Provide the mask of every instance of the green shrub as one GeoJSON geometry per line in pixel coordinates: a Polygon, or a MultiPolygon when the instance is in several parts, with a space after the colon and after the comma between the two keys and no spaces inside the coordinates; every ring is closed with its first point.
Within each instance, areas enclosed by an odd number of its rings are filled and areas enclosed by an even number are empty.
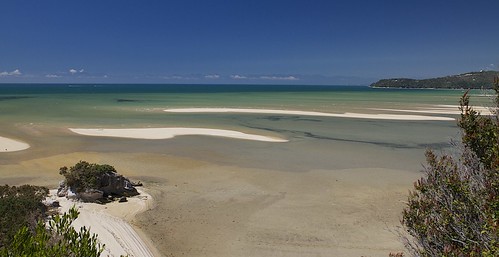
{"type": "Polygon", "coordinates": [[[11,186],[5,185],[0,187],[0,248],[10,242],[17,230],[24,226],[32,232],[35,228],[38,220],[44,217],[45,215],[46,208],[42,201],[48,194],[48,189],[44,187],[32,186],[33,185],[11,186]]]}
{"type": "Polygon", "coordinates": [[[0,249],[0,256],[5,256],[46,257],[99,257],[105,246],[99,243],[95,234],[91,234],[87,227],[82,227],[78,232],[73,228],[71,224],[78,216],[78,211],[73,207],[68,212],[61,215],[56,215],[48,222],[48,226],[40,219],[33,233],[25,226],[18,230],[14,236],[12,242],[6,247],[0,249]]]}
{"type": "MultiPolygon", "coordinates": [[[[403,212],[402,223],[411,237],[405,237],[406,247],[413,256],[499,256],[499,121],[497,112],[492,116],[484,116],[469,106],[469,96],[467,92],[462,98],[460,102],[461,117],[458,124],[462,131],[462,148],[458,149],[461,154],[457,157],[452,157],[448,155],[438,156],[428,149],[426,154],[427,164],[424,170],[425,176],[414,183],[414,190],[410,193],[407,205],[403,212]]],[[[499,81],[496,77],[494,88],[496,92],[496,107],[499,107],[499,81]]]]}
{"type": "Polygon", "coordinates": [[[100,188],[101,184],[100,180],[104,174],[109,173],[117,173],[114,167],[106,164],[102,165],[97,164],[89,163],[85,161],[81,161],[69,168],[65,167],[60,168],[59,173],[65,177],[66,185],[70,187],[74,192],[82,192],[88,189],[93,189],[100,188]]]}

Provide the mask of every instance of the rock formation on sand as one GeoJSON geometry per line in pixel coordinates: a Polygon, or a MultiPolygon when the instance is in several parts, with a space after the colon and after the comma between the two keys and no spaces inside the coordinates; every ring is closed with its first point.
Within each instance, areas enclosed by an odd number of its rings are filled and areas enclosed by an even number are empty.
{"type": "Polygon", "coordinates": [[[75,198],[87,202],[94,202],[103,203],[108,202],[110,199],[133,196],[139,194],[130,180],[117,173],[113,166],[107,165],[91,164],[85,161],[81,161],[71,168],[64,167],[60,168],[60,174],[66,178],[60,183],[57,194],[57,195],[61,197],[75,198]]]}

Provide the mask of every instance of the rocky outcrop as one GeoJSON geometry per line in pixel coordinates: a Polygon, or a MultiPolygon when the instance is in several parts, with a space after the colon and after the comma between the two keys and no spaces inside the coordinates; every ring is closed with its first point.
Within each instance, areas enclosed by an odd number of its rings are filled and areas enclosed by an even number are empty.
{"type": "Polygon", "coordinates": [[[85,202],[95,202],[99,200],[104,198],[104,192],[100,190],[94,189],[88,189],[90,190],[86,190],[83,192],[77,193],[78,199],[79,199],[85,202]]]}
{"type": "Polygon", "coordinates": [[[99,188],[104,194],[104,196],[112,195],[115,196],[131,196],[138,195],[137,191],[130,181],[126,178],[116,173],[107,173],[102,176],[101,181],[101,187],[99,188]]]}
{"type": "Polygon", "coordinates": [[[88,188],[84,190],[79,192],[74,188],[67,185],[65,181],[62,181],[59,185],[57,195],[60,197],[75,198],[81,200],[85,202],[100,202],[98,203],[106,202],[110,198],[117,198],[134,196],[139,194],[136,189],[130,181],[130,180],[119,174],[115,172],[107,172],[102,174],[100,178],[96,178],[100,182],[98,188],[88,188]]]}

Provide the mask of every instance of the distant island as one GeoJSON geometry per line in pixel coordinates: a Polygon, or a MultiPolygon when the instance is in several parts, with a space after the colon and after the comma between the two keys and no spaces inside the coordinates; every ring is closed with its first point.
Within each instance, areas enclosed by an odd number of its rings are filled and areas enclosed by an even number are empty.
{"type": "Polygon", "coordinates": [[[471,72],[462,74],[443,77],[417,80],[418,79],[401,78],[383,79],[370,85],[370,87],[377,88],[431,88],[454,89],[491,89],[494,81],[494,77],[499,76],[499,71],[480,71],[478,72],[471,72]]]}

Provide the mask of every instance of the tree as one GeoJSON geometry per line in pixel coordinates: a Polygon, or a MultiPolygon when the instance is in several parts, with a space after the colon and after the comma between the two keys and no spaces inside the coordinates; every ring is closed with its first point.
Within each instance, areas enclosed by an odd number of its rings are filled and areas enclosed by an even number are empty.
{"type": "Polygon", "coordinates": [[[460,154],[457,158],[447,155],[438,156],[429,149],[426,153],[427,164],[424,169],[425,176],[414,183],[414,190],[409,194],[408,203],[403,212],[402,223],[411,237],[405,237],[406,247],[413,256],[499,256],[499,121],[497,109],[499,105],[499,78],[494,80],[494,90],[496,91],[494,115],[490,116],[481,115],[469,105],[469,95],[467,91],[460,100],[461,119],[457,122],[462,131],[462,146],[459,150],[460,154]]]}
{"type": "Polygon", "coordinates": [[[117,172],[113,166],[105,164],[101,165],[99,164],[89,163],[85,161],[80,161],[73,166],[68,169],[66,166],[60,168],[59,173],[65,177],[65,182],[67,186],[76,192],[83,192],[89,189],[97,189],[101,187],[101,180],[104,174],[109,173],[115,174],[117,172]]]}
{"type": "Polygon", "coordinates": [[[5,186],[0,186],[0,248],[5,245],[9,244],[15,233],[23,226],[27,227],[29,231],[34,231],[38,220],[44,218],[46,209],[46,206],[41,202],[48,195],[48,188],[30,185],[14,186],[3,185],[5,186]]]}
{"type": "Polygon", "coordinates": [[[99,243],[95,234],[91,234],[87,228],[83,227],[77,232],[71,224],[78,216],[79,212],[73,207],[68,212],[61,215],[56,215],[48,222],[48,226],[40,219],[33,233],[25,226],[18,230],[14,236],[12,242],[6,247],[0,249],[0,256],[50,257],[99,257],[105,247],[99,243]]]}

